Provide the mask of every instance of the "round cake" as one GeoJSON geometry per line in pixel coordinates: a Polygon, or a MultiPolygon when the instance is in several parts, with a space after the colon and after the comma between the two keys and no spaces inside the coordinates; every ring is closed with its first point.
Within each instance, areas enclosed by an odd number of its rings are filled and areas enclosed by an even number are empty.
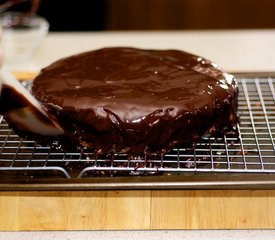
{"type": "Polygon", "coordinates": [[[149,50],[120,47],[105,48],[79,54],[62,59],[43,69],[33,82],[32,93],[42,104],[45,110],[56,119],[65,132],[64,138],[69,145],[95,150],[99,152],[106,153],[111,150],[136,154],[141,153],[163,153],[175,147],[191,145],[206,134],[211,135],[218,133],[223,133],[232,127],[237,121],[237,97],[238,91],[236,82],[233,76],[223,71],[215,64],[203,58],[178,50],[149,50]]]}

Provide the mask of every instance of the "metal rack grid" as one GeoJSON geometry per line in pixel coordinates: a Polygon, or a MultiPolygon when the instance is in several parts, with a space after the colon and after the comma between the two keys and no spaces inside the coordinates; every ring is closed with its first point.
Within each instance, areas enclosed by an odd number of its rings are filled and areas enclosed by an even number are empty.
{"type": "Polygon", "coordinates": [[[219,138],[204,138],[196,144],[195,148],[179,148],[162,157],[153,159],[145,159],[141,157],[129,156],[121,154],[114,154],[111,159],[103,159],[91,154],[81,154],[78,152],[63,152],[60,150],[39,145],[32,141],[27,141],[18,137],[8,126],[4,119],[0,115],[0,175],[4,173],[29,174],[34,177],[46,172],[49,175],[62,178],[86,178],[98,176],[145,175],[156,175],[162,173],[204,172],[209,173],[213,172],[236,173],[275,173],[275,78],[238,78],[239,88],[239,106],[240,124],[235,127],[238,134],[229,133],[219,138]]]}

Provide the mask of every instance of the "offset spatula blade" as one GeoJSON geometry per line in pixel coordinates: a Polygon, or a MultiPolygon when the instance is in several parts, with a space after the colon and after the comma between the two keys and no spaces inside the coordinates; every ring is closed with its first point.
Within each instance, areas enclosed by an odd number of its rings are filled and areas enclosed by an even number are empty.
{"type": "Polygon", "coordinates": [[[44,111],[39,102],[24,88],[20,82],[16,80],[10,72],[3,66],[0,70],[0,114],[4,115],[7,122],[21,130],[35,134],[47,136],[52,136],[61,135],[64,133],[62,129],[56,121],[44,111]]]}

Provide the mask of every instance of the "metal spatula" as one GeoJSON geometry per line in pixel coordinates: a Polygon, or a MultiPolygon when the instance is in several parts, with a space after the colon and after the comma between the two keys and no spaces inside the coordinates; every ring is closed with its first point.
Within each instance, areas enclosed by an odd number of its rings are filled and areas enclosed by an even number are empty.
{"type": "Polygon", "coordinates": [[[53,136],[60,135],[64,133],[62,129],[56,121],[44,111],[38,101],[24,88],[20,82],[16,80],[13,76],[5,67],[0,67],[0,114],[4,115],[6,121],[17,128],[21,130],[35,134],[46,136],[53,136]]]}

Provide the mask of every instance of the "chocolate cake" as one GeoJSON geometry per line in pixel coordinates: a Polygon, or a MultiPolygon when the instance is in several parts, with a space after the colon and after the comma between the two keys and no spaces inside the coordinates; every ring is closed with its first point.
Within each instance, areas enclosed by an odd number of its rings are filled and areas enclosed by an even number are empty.
{"type": "Polygon", "coordinates": [[[135,154],[147,152],[156,153],[162,153],[178,146],[189,146],[206,134],[212,135],[226,131],[236,123],[237,98],[238,88],[233,76],[224,72],[215,64],[203,58],[179,50],[147,50],[117,47],[118,48],[105,48],[83,53],[59,60],[42,70],[33,82],[32,93],[42,104],[44,109],[57,120],[64,130],[65,134],[63,138],[69,141],[71,146],[92,149],[106,154],[110,149],[120,152],[129,152],[135,154]]]}

